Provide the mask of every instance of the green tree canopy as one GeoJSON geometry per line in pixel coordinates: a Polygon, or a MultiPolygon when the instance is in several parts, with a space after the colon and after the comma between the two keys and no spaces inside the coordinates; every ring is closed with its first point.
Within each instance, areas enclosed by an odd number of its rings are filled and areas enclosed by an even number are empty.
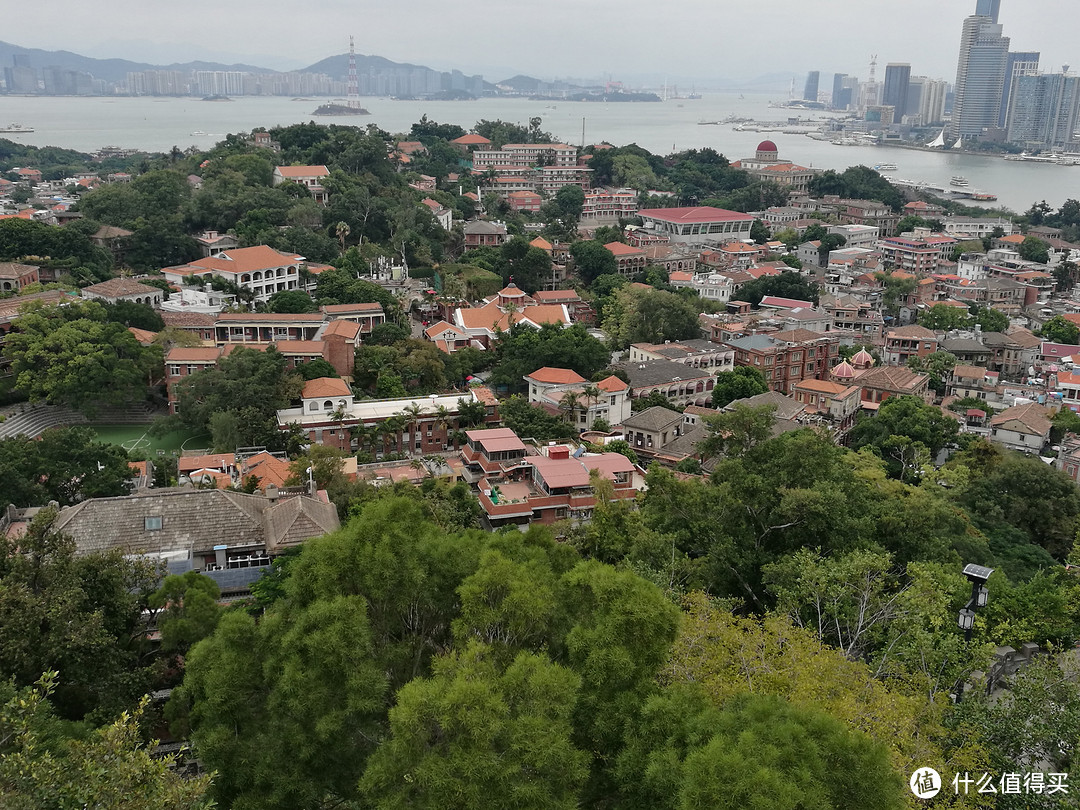
{"type": "Polygon", "coordinates": [[[609,335],[613,348],[624,349],[634,343],[662,343],[666,341],[701,338],[701,328],[698,321],[698,311],[690,302],[678,295],[662,290],[651,290],[627,286],[619,288],[604,309],[604,330],[609,335]]]}
{"type": "Polygon", "coordinates": [[[582,240],[572,244],[570,250],[574,263],[575,270],[586,285],[590,284],[599,277],[605,275],[617,275],[617,265],[614,255],[599,242],[592,240],[582,240]]]}
{"type": "Polygon", "coordinates": [[[1030,235],[1025,237],[1018,249],[1021,259],[1028,261],[1046,264],[1049,260],[1048,243],[1041,239],[1035,236],[1030,235]]]}
{"type": "Polygon", "coordinates": [[[712,397],[712,404],[714,408],[723,408],[734,400],[743,399],[767,392],[769,388],[760,370],[746,366],[739,366],[730,371],[721,372],[716,375],[716,382],[712,397]]]}
{"type": "Polygon", "coordinates": [[[885,461],[888,470],[893,477],[904,479],[920,475],[920,466],[926,463],[945,447],[955,441],[958,431],[958,423],[955,419],[914,397],[902,396],[885,399],[875,416],[861,418],[851,431],[850,440],[853,449],[870,448],[885,461]]]}
{"type": "Polygon", "coordinates": [[[318,306],[307,293],[301,290],[282,290],[271,295],[267,302],[267,311],[274,313],[310,313],[318,311],[318,306]]]}
{"type": "Polygon", "coordinates": [[[60,506],[68,506],[87,498],[126,495],[133,473],[129,466],[127,453],[120,446],[98,442],[96,435],[90,428],[79,426],[46,429],[36,440],[22,435],[0,440],[0,480],[5,481],[3,500],[21,507],[40,506],[55,500],[60,506]]]}
{"type": "Polygon", "coordinates": [[[610,352],[600,341],[590,335],[583,324],[575,324],[566,329],[554,324],[544,324],[538,330],[526,325],[515,324],[510,330],[501,334],[495,348],[495,363],[492,369],[490,381],[495,384],[508,386],[512,390],[522,390],[525,385],[523,377],[543,367],[551,367],[571,369],[587,379],[610,363],[610,352]]]}
{"type": "Polygon", "coordinates": [[[971,325],[972,319],[965,308],[951,306],[946,304],[935,304],[918,315],[918,324],[933,331],[947,331],[966,328],[971,325]]]}
{"type": "Polygon", "coordinates": [[[770,295],[799,300],[811,301],[816,304],[819,298],[819,289],[815,283],[796,272],[786,271],[776,276],[764,276],[753,281],[748,282],[740,287],[738,295],[739,299],[750,303],[754,306],[758,305],[763,297],[770,295]]]}
{"type": "Polygon", "coordinates": [[[47,307],[32,301],[14,323],[15,331],[7,337],[4,347],[5,356],[10,360],[16,377],[16,388],[32,399],[71,407],[91,414],[103,405],[126,405],[144,400],[150,381],[162,377],[162,348],[153,345],[144,347],[123,324],[109,321],[104,306],[90,300],[84,303],[71,303],[62,307],[47,307]]]}
{"type": "Polygon", "coordinates": [[[1043,324],[1039,332],[1040,336],[1050,342],[1076,346],[1080,341],[1080,327],[1059,315],[1053,317],[1043,324]]]}

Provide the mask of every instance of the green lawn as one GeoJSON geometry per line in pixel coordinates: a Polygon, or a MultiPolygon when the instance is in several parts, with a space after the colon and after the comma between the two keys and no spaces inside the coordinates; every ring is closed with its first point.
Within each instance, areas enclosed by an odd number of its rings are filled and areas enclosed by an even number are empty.
{"type": "Polygon", "coordinates": [[[139,449],[153,454],[159,451],[174,452],[183,449],[200,449],[210,445],[210,435],[195,429],[181,429],[156,438],[148,434],[149,425],[138,425],[93,425],[89,426],[97,435],[99,441],[120,445],[127,449],[139,449]]]}

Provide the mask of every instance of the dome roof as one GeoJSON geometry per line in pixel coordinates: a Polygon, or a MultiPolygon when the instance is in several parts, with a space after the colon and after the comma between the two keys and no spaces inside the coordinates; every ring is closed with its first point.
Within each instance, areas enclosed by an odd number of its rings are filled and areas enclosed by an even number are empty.
{"type": "Polygon", "coordinates": [[[757,150],[759,152],[772,152],[774,153],[778,151],[776,144],[770,140],[764,140],[758,145],[757,150]]]}
{"type": "Polygon", "coordinates": [[[851,364],[857,368],[864,367],[872,367],[875,363],[874,359],[871,354],[864,349],[862,349],[851,358],[851,364]]]}
{"type": "Polygon", "coordinates": [[[834,378],[839,378],[850,379],[856,377],[856,372],[852,365],[846,361],[844,361],[833,368],[831,373],[834,378]]]}

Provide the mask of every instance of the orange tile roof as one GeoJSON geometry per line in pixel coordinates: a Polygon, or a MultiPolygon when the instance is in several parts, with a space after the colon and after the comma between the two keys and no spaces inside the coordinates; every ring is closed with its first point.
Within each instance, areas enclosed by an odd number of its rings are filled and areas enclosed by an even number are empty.
{"type": "Polygon", "coordinates": [[[606,392],[613,392],[629,389],[628,383],[613,375],[604,379],[597,383],[597,387],[606,392]]]}
{"type": "Polygon", "coordinates": [[[265,487],[271,484],[282,488],[291,474],[290,466],[288,462],[273,456],[265,450],[243,460],[241,468],[241,479],[254,475],[259,481],[260,487],[265,487]]]}
{"type": "Polygon", "coordinates": [[[806,390],[836,396],[844,393],[850,390],[849,386],[834,382],[814,379],[804,379],[795,386],[796,390],[806,390]]]}
{"type": "Polygon", "coordinates": [[[552,244],[543,238],[538,236],[530,242],[530,246],[534,246],[546,251],[551,251],[553,248],[552,244]]]}
{"type": "Polygon", "coordinates": [[[352,394],[347,384],[339,378],[323,377],[307,381],[303,387],[302,398],[344,397],[351,398],[352,394]]]}
{"type": "Polygon", "coordinates": [[[360,330],[360,325],[354,321],[339,319],[331,322],[323,332],[323,337],[332,336],[343,336],[348,340],[355,339],[360,330]]]}
{"type": "Polygon", "coordinates": [[[380,313],[383,311],[382,306],[379,302],[365,302],[363,303],[339,304],[325,305],[321,307],[322,311],[328,314],[354,313],[358,314],[371,313],[380,313]]]}
{"type": "Polygon", "coordinates": [[[317,341],[301,340],[282,340],[275,343],[275,347],[282,355],[303,355],[322,354],[324,344],[321,340],[317,341]]]}
{"type": "Polygon", "coordinates": [[[452,140],[451,143],[456,143],[464,145],[478,145],[491,144],[490,140],[478,134],[471,133],[452,140]]]}
{"type": "Polygon", "coordinates": [[[603,246],[617,257],[622,256],[644,256],[645,254],[643,250],[639,248],[635,248],[622,242],[615,241],[606,244],[603,246]]]}
{"type": "Polygon", "coordinates": [[[1025,237],[1021,234],[1015,234],[1007,236],[1001,237],[997,241],[1013,244],[1020,244],[1024,241],[1025,237]]]}
{"type": "Polygon", "coordinates": [[[221,354],[221,349],[216,347],[174,347],[168,353],[165,359],[167,363],[215,363],[221,354]]]}
{"type": "Polygon", "coordinates": [[[223,258],[202,258],[176,268],[177,270],[204,271],[216,271],[236,274],[267,270],[298,263],[304,259],[301,255],[280,252],[266,245],[245,248],[239,248],[222,252],[223,258]]]}
{"type": "Polygon", "coordinates": [[[497,327],[505,332],[513,324],[528,321],[534,324],[553,323],[569,324],[568,320],[561,305],[539,305],[526,307],[512,313],[506,313],[493,302],[482,307],[458,310],[463,326],[468,329],[489,329],[493,330],[497,327]]]}
{"type": "Polygon", "coordinates": [[[325,177],[331,174],[325,165],[311,165],[309,166],[276,166],[278,173],[287,178],[325,177]]]}
{"type": "Polygon", "coordinates": [[[235,462],[235,453],[222,453],[220,454],[212,454],[192,456],[181,456],[178,460],[178,470],[181,472],[210,468],[218,469],[224,467],[234,466],[235,462]]]}
{"type": "Polygon", "coordinates": [[[132,333],[141,344],[146,345],[150,344],[158,334],[152,331],[141,329],[134,327],[128,327],[128,331],[132,333]]]}
{"type": "Polygon", "coordinates": [[[530,379],[538,382],[552,384],[567,384],[585,382],[584,378],[572,370],[559,368],[543,367],[526,376],[530,379]]]}

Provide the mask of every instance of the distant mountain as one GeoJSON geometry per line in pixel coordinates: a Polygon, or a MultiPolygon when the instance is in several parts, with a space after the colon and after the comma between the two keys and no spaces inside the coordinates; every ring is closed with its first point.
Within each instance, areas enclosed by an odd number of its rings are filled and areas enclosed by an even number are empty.
{"type": "MultiPolygon", "coordinates": [[[[299,72],[322,73],[330,76],[335,79],[343,80],[347,79],[349,58],[347,52],[328,57],[300,70],[299,72]]],[[[417,70],[433,70],[425,66],[406,63],[397,63],[383,57],[375,55],[356,54],[356,63],[358,72],[366,72],[373,69],[378,70],[406,69],[417,70]]]]}
{"type": "Polygon", "coordinates": [[[558,90],[575,91],[584,90],[583,86],[568,83],[563,81],[549,82],[529,76],[519,74],[505,80],[495,83],[497,87],[507,89],[519,93],[546,93],[558,90]]]}
{"type": "Polygon", "coordinates": [[[127,73],[148,70],[175,70],[182,71],[207,70],[240,71],[260,73],[275,73],[279,72],[265,68],[241,64],[227,65],[218,63],[197,61],[179,64],[155,65],[121,59],[98,59],[84,56],[68,51],[51,51],[34,48],[27,48],[0,41],[0,67],[12,67],[15,54],[28,57],[30,65],[37,70],[48,67],[54,67],[85,72],[109,82],[121,82],[125,80],[127,73]]]}

